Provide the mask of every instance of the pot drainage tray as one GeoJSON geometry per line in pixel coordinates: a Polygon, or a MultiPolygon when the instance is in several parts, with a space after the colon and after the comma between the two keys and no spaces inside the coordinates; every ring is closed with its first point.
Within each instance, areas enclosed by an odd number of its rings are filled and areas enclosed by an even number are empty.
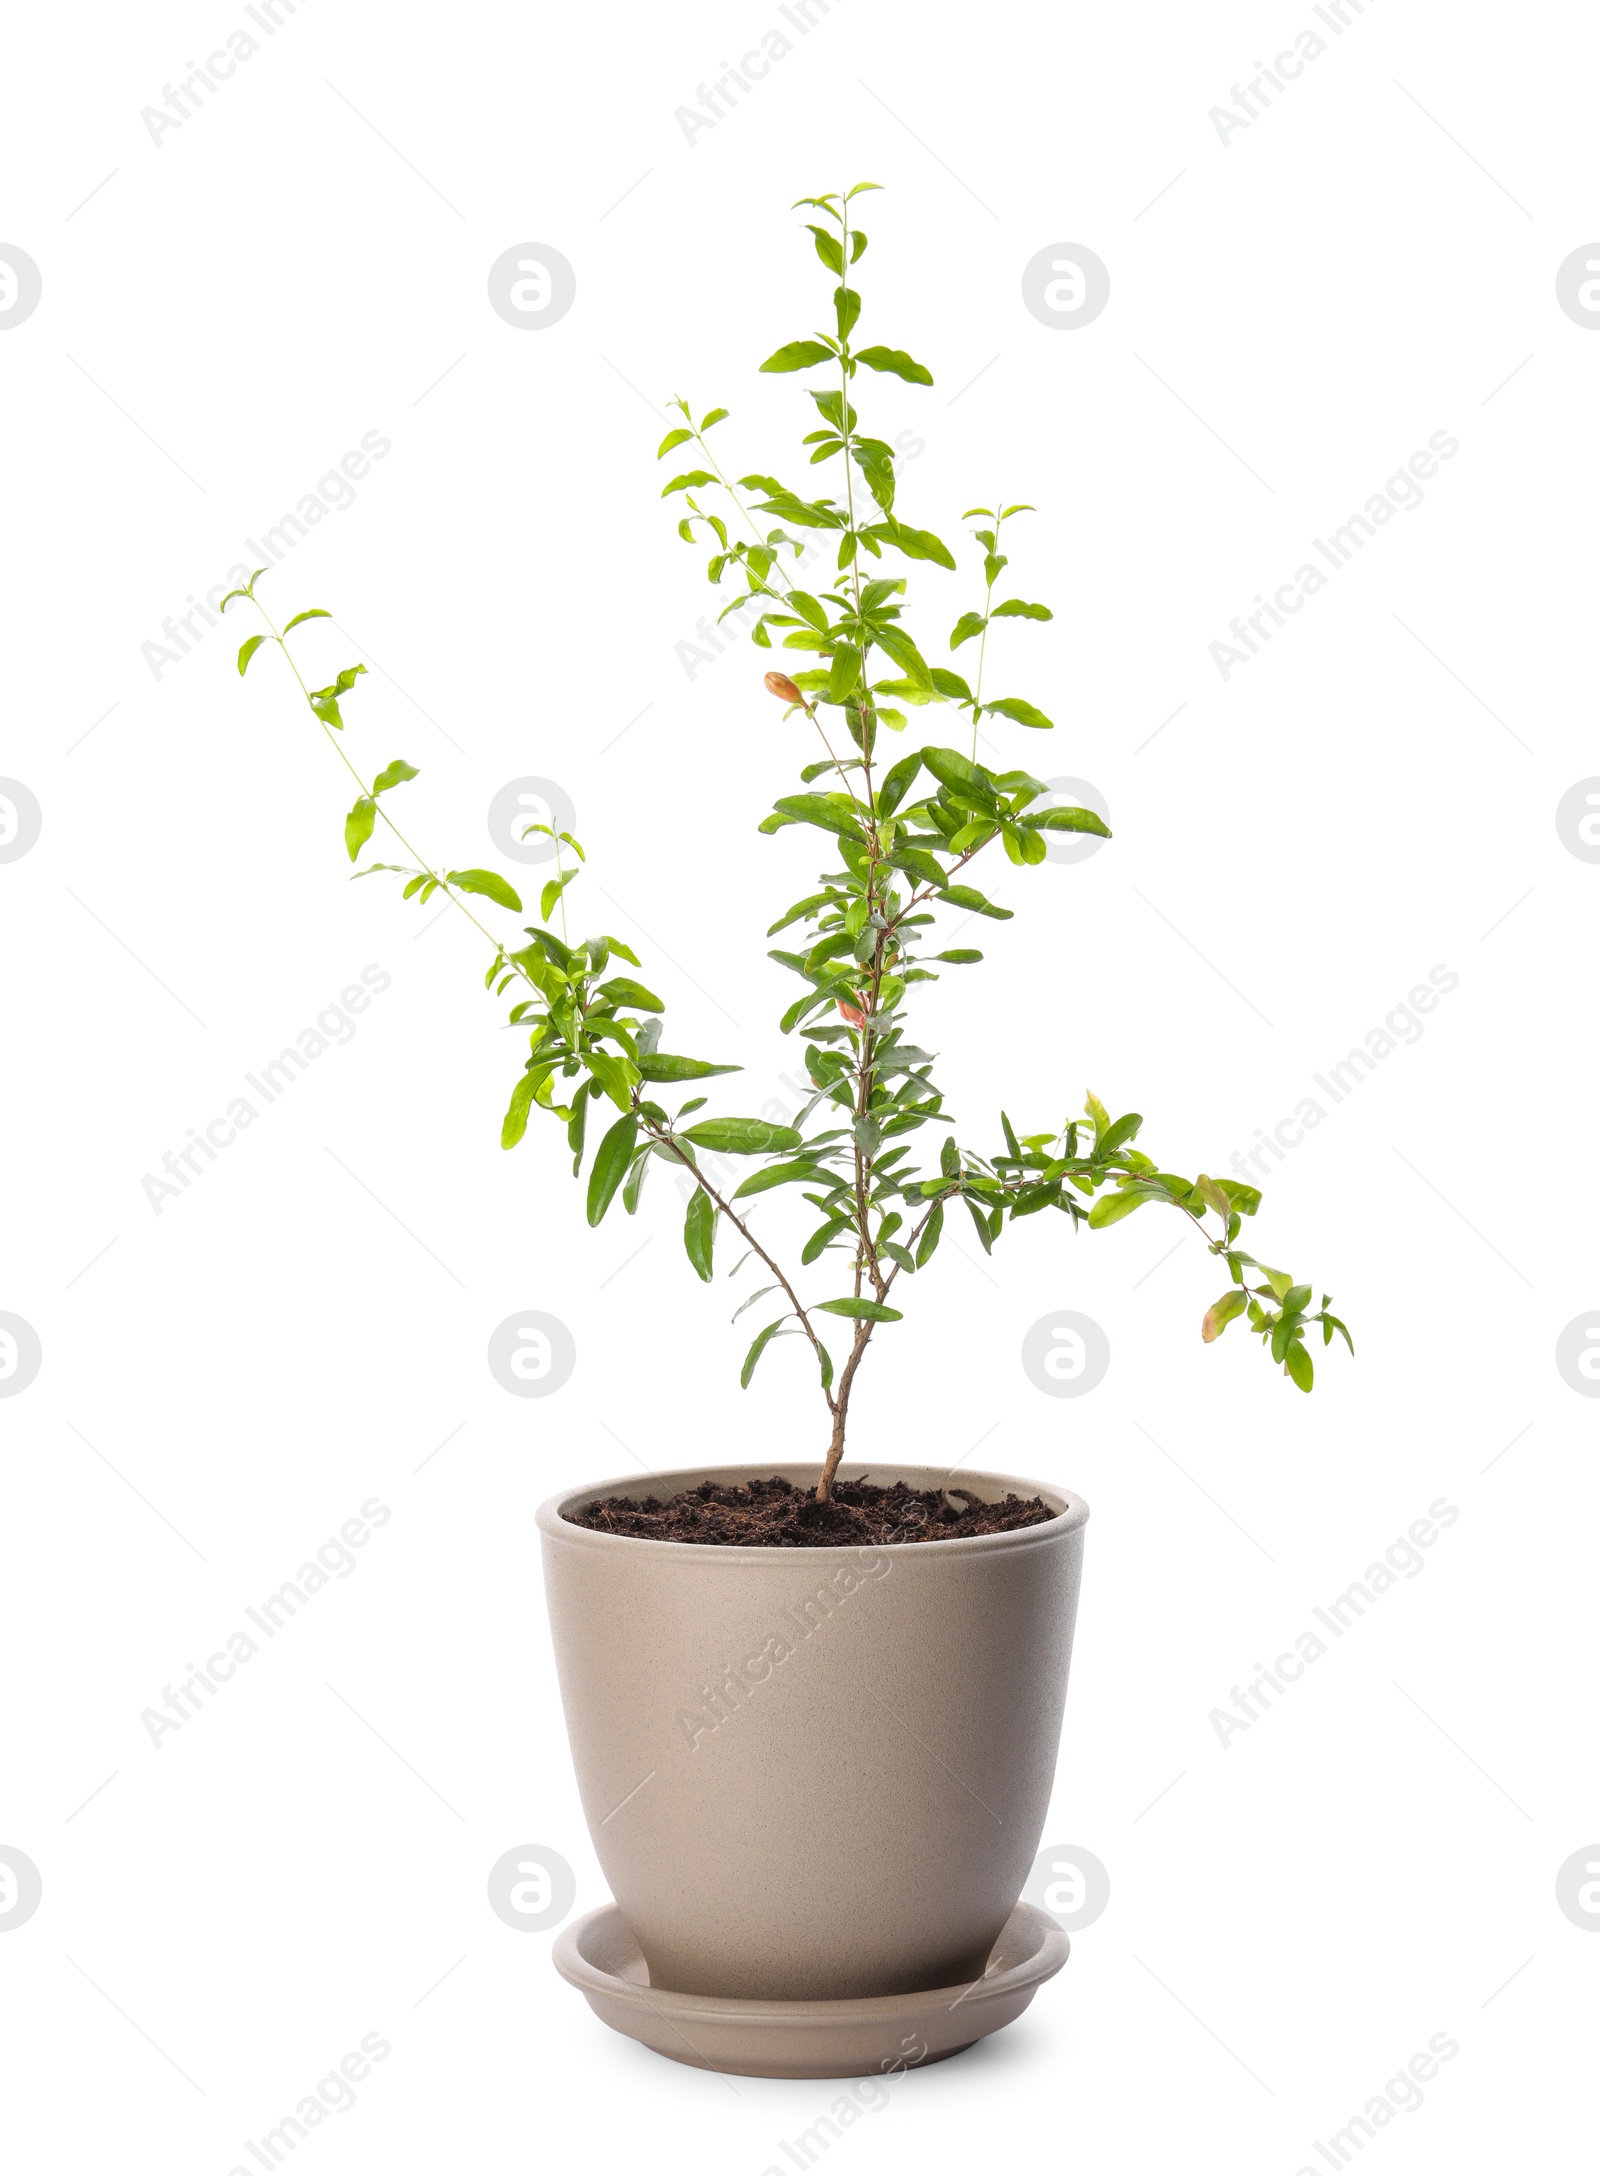
{"type": "Polygon", "coordinates": [[[982,1978],[972,1984],[891,1996],[807,2001],[721,1998],[652,1988],[642,1952],[616,1904],[609,1903],[569,1924],[557,1938],[552,1957],[559,1973],[582,1992],[601,2021],[671,2059],[696,2067],[744,2075],[792,2078],[861,2076],[916,2067],[957,2053],[1013,2021],[1026,2008],[1038,1986],[1061,1969],[1070,1951],[1069,1937],[1045,1911],[1019,1902],[1000,1934],[982,1978]]]}

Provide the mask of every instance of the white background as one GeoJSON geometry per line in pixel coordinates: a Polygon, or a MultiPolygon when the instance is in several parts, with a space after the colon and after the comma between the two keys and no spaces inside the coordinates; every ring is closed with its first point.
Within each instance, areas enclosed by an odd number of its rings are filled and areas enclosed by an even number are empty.
{"type": "MultiPolygon", "coordinates": [[[[497,1129],[518,1059],[465,924],[349,876],[339,832],[350,789],[270,652],[239,683],[234,616],[155,677],[140,650],[371,431],[392,450],[261,586],[276,615],[321,604],[307,668],[372,667],[345,708],[356,761],[418,763],[405,816],[447,863],[493,861],[484,810],[509,778],[560,780],[591,858],[573,910],[631,940],[670,1003],[668,1045],[746,1064],[725,1109],[759,1110],[792,1060],[763,930],[818,866],[804,834],[754,831],[803,756],[746,646],[688,674],[678,655],[711,596],[657,496],[664,399],[728,404],[731,457],[794,478],[810,404],[756,363],[824,318],[828,285],[789,202],[867,177],[864,333],[927,359],[937,385],[860,384],[864,424],[923,442],[902,472],[902,513],[953,538],[971,502],[1026,497],[1012,571],[1057,617],[1007,632],[994,671],[1058,719],[1050,742],[1008,728],[1000,755],[1097,784],[1117,837],[1088,863],[993,875],[1017,915],[921,1011],[968,1140],[1059,1122],[1092,1086],[1171,1166],[1223,1170],[1439,964],[1459,986],[1266,1181],[1259,1251],[1332,1292],[1358,1339],[1302,1399],[1237,1328],[1212,1351],[1196,1335],[1216,1270],[1153,1215],[1090,1238],[1037,1218],[985,1262],[958,1230],[862,1379],[854,1451],[983,1464],[1075,1486],[1095,1512],[1051,1841],[1088,1847],[1111,1869],[1111,1905],[1019,2025],[897,2089],[832,2148],[829,2164],[954,2171],[1000,2145],[1100,2168],[1296,2171],[1438,2032],[1461,2052],[1365,2152],[1388,2169],[1549,2164],[1580,2141],[1600,1946],[1556,1909],[1556,1868],[1600,1833],[1593,1723],[1595,1412],[1556,1373],[1557,1333],[1597,1304],[1590,1113],[1593,867],[1562,848],[1554,806],[1594,759],[1595,339],[1556,307],[1556,266],[1593,237],[1593,28],[1580,10],[1370,6],[1253,125],[1222,143],[1207,111],[1315,19],[1309,5],[1109,11],[840,3],[804,40],[770,7],[441,13],[312,0],[158,147],[139,110],[248,17],[208,4],[14,15],[0,234],[41,266],[43,303],[3,339],[7,775],[38,796],[43,837],[0,875],[8,1065],[0,1304],[38,1331],[44,1367],[3,1414],[5,1709],[0,1838],[41,1867],[43,1906],[0,1944],[7,2120],[19,2169],[225,2172],[369,2031],[393,2052],[295,2159],[328,2170],[543,2165],[763,2171],[834,2089],[696,2074],[613,2037],[484,1897],[490,1863],[523,1842],[565,1855],[585,1910],[605,1897],[572,1784],[545,1636],[532,1508],[562,1484],[680,1460],[816,1455],[820,1410],[797,1346],[777,1345],[743,1394],[731,1286],[691,1276],[670,1186],[591,1234],[553,1128],[503,1156],[497,1129]],[[208,1710],[154,1748],[139,1716],[372,1496],[393,1518],[208,1710]],[[1460,1518],[1271,1714],[1223,1748],[1208,1717],[1441,1496],[1460,1518]],[[141,1185],[370,962],[393,980],[338,1047],[157,1215],[141,1185]],[[1460,451],[1259,656],[1224,682],[1207,649],[1440,430],[1460,451]],[[529,1307],[571,1326],[578,1368],[548,1403],[509,1398],[484,1364],[489,1331],[529,1307]],[[1021,1372],[1024,1330],[1059,1307],[1104,1325],[1113,1363],[1092,1397],[1053,1402],[1021,1372]],[[1087,244],[1110,267],[1111,304],[1092,327],[1052,329],[1023,308],[1021,267],[1053,242],[1087,244]],[[488,265],[523,241],[569,258],[578,300],[557,326],[515,330],[487,306],[488,265]],[[738,110],[688,144],[673,109],[774,25],[795,45],[738,110]]],[[[909,569],[929,654],[977,591],[964,572],[909,569]]]]}

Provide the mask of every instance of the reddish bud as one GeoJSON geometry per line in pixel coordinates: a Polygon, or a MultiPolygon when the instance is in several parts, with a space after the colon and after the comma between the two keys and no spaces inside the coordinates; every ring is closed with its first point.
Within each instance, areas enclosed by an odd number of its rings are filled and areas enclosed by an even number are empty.
{"type": "Polygon", "coordinates": [[[769,671],[764,677],[764,685],[771,694],[789,704],[801,704],[804,698],[793,680],[786,674],[776,671],[769,671]]]}
{"type": "Polygon", "coordinates": [[[840,999],[836,1001],[838,1011],[850,1026],[858,1030],[865,1030],[867,1023],[864,1014],[855,1006],[840,999]]]}

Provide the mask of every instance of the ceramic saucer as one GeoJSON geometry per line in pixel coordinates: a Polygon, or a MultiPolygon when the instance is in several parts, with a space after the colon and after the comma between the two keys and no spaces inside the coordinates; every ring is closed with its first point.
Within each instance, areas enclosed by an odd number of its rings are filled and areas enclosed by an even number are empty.
{"type": "Polygon", "coordinates": [[[552,1958],[560,1974],[582,1992],[601,2021],[671,2059],[696,2067],[744,2075],[795,2078],[864,2076],[915,2067],[953,2055],[1013,2021],[1026,2008],[1038,1986],[1061,1969],[1071,1949],[1067,1934],[1040,1908],[1020,1902],[1002,1930],[982,1978],[971,1984],[902,1995],[829,2001],[749,2000],[683,1994],[651,1987],[644,1958],[618,1907],[610,1902],[569,1924],[556,1939],[552,1958]]]}

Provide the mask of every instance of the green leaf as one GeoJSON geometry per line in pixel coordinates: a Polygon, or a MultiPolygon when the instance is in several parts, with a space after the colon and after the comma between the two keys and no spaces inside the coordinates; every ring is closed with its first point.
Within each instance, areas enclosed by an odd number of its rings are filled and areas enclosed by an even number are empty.
{"type": "MultiPolygon", "coordinates": [[[[828,892],[820,892],[794,905],[773,924],[769,926],[766,933],[769,937],[778,933],[796,920],[810,915],[815,908],[826,903],[829,897],[828,892]]],[[[832,764],[825,762],[815,768],[819,771],[830,769],[832,764]]]]}
{"type": "Polygon", "coordinates": [[[572,1097],[568,1127],[568,1144],[574,1153],[574,1176],[576,1176],[581,1163],[586,1131],[587,1114],[594,1090],[592,1081],[584,1080],[572,1097]]]}
{"type": "Polygon", "coordinates": [[[898,761],[885,775],[880,784],[878,795],[878,808],[884,815],[892,814],[899,806],[916,777],[922,765],[922,754],[918,751],[898,761]]]}
{"type": "Polygon", "coordinates": [[[1052,807],[1040,812],[1023,814],[1018,820],[1023,828],[1042,831],[1069,831],[1109,838],[1113,835],[1101,818],[1091,810],[1074,806],[1052,807]]]}
{"type": "Polygon", "coordinates": [[[522,912],[522,901],[504,877],[495,872],[481,869],[468,869],[448,872],[445,878],[447,884],[465,893],[481,895],[514,912],[522,912]]]}
{"type": "Polygon", "coordinates": [[[986,618],[975,610],[963,614],[950,634],[949,645],[952,651],[966,641],[982,634],[987,624],[986,618]]]}
{"type": "Polygon", "coordinates": [[[798,371],[835,358],[835,350],[816,340],[798,340],[781,347],[760,366],[760,371],[768,373],[784,373],[798,371]]]}
{"type": "Polygon", "coordinates": [[[915,682],[921,683],[925,687],[931,684],[932,677],[929,668],[915,644],[904,631],[891,625],[883,625],[877,629],[876,638],[879,646],[915,682]]]}
{"type": "Polygon", "coordinates": [[[1311,1354],[1303,1342],[1297,1340],[1290,1343],[1285,1354],[1285,1368],[1291,1379],[1301,1391],[1308,1394],[1312,1391],[1314,1378],[1314,1366],[1311,1354]]]}
{"type": "Polygon", "coordinates": [[[749,1350],[742,1368],[740,1378],[740,1388],[748,1387],[756,1365],[767,1345],[781,1329],[783,1324],[789,1318],[785,1316],[770,1324],[758,1334],[749,1350]]]}
{"type": "Polygon", "coordinates": [[[1203,1319],[1201,1332],[1203,1340],[1208,1343],[1215,1341],[1230,1322],[1245,1312],[1248,1302],[1247,1294],[1235,1286],[1219,1298],[1207,1311],[1203,1319]]]}
{"type": "Polygon", "coordinates": [[[842,703],[856,685],[860,671],[861,658],[859,650],[849,643],[839,642],[835,646],[828,679],[827,698],[831,703],[842,703]]]}
{"type": "Polygon", "coordinates": [[[826,230],[812,224],[808,230],[813,234],[817,255],[828,269],[837,275],[843,276],[843,257],[840,241],[826,230]]]}
{"type": "Polygon", "coordinates": [[[993,919],[1012,919],[1014,912],[996,906],[973,887],[962,884],[946,885],[938,895],[943,903],[967,909],[993,919]]]}
{"type": "Polygon", "coordinates": [[[1143,1123],[1141,1114],[1130,1113],[1117,1120],[1096,1143],[1096,1154],[1106,1157],[1136,1137],[1143,1123]]]}
{"type": "Polygon", "coordinates": [[[892,451],[882,441],[858,438],[852,443],[851,453],[861,469],[875,500],[886,515],[894,504],[896,481],[892,451]]]}
{"type": "Polygon", "coordinates": [[[788,1183],[817,1183],[833,1185],[837,1175],[809,1160],[803,1159],[771,1166],[754,1173],[739,1185],[732,1196],[735,1200],[757,1194],[788,1183]]]}
{"type": "Polygon", "coordinates": [[[841,286],[834,291],[834,302],[838,335],[841,342],[846,340],[858,319],[861,305],[859,294],[845,286],[841,286]]]}
{"type": "Polygon", "coordinates": [[[294,615],[286,624],[283,630],[285,634],[304,622],[318,618],[332,617],[328,612],[320,608],[310,608],[294,615]]]}
{"type": "Polygon", "coordinates": [[[828,634],[830,629],[828,614],[820,601],[808,593],[795,589],[790,591],[787,600],[794,610],[819,633],[828,634]]]}
{"type": "Polygon", "coordinates": [[[617,1191],[628,1174],[636,1142],[638,1128],[635,1116],[630,1111],[616,1121],[604,1136],[597,1151],[589,1182],[587,1201],[587,1221],[592,1228],[601,1222],[617,1191]]]}
{"type": "Polygon", "coordinates": [[[585,1053],[585,1062],[593,1076],[598,1091],[605,1093],[624,1112],[630,1111],[632,1102],[631,1090],[639,1078],[638,1069],[628,1059],[591,1050],[585,1053]]]}
{"type": "Polygon", "coordinates": [[[946,871],[932,854],[919,848],[908,846],[897,846],[889,857],[892,865],[913,877],[919,884],[929,884],[941,890],[946,881],[946,871]]]}
{"type": "Polygon", "coordinates": [[[658,449],[656,457],[658,460],[677,447],[691,440],[694,434],[691,430],[679,427],[672,430],[665,436],[658,449]]]}
{"type": "Polygon", "coordinates": [[[924,1228],[915,1248],[915,1260],[918,1268],[925,1266],[937,1247],[942,1233],[944,1217],[944,1206],[942,1201],[936,1204],[924,1228]]]}
{"type": "Polygon", "coordinates": [[[363,795],[355,803],[345,819],[344,836],[347,853],[352,863],[356,860],[362,847],[370,837],[375,826],[376,802],[371,796],[363,795]]]}
{"type": "Polygon", "coordinates": [[[623,1189],[624,1210],[631,1216],[637,1212],[643,1185],[651,1160],[648,1148],[641,1148],[636,1154],[623,1189]]]}
{"type": "Polygon", "coordinates": [[[933,956],[940,962],[954,964],[970,964],[980,962],[984,956],[981,950],[966,948],[956,948],[943,951],[933,956]]]}
{"type": "Polygon", "coordinates": [[[1054,615],[1049,608],[1037,603],[1030,603],[1011,598],[993,608],[994,616],[1021,617],[1039,621],[1050,621],[1054,615]]]}
{"type": "Polygon", "coordinates": [[[238,654],[238,673],[243,677],[253,656],[268,638],[258,634],[247,639],[242,645],[238,654]]]}
{"type": "Polygon", "coordinates": [[[817,1303],[816,1310],[856,1320],[876,1322],[898,1321],[904,1319],[901,1312],[875,1301],[863,1298],[846,1297],[817,1303]]]}
{"type": "Polygon", "coordinates": [[[548,920],[565,889],[577,876],[579,871],[575,868],[563,872],[544,886],[541,893],[540,912],[542,918],[548,920]]]}
{"type": "Polygon", "coordinates": [[[789,823],[804,823],[822,828],[843,837],[863,843],[859,822],[850,804],[839,797],[807,794],[781,797],[774,804],[775,815],[767,817],[758,828],[764,832],[775,831],[789,823]]]}
{"type": "MultiPolygon", "coordinates": [[[[936,699],[931,674],[924,673],[915,677],[889,678],[872,683],[878,695],[893,697],[922,708],[936,699]]],[[[879,719],[895,714],[880,706],[875,706],[879,719]]]]}
{"type": "Polygon", "coordinates": [[[684,1230],[684,1246],[691,1262],[702,1281],[711,1282],[713,1277],[712,1257],[717,1210],[709,1195],[697,1186],[687,1206],[684,1230]]]}
{"type": "Polygon", "coordinates": [[[548,1067],[523,1074],[515,1084],[502,1126],[501,1145],[503,1149],[509,1149],[517,1145],[525,1135],[530,1106],[537,1088],[548,1075],[548,1067]]]}
{"type": "Polygon", "coordinates": [[[808,993],[795,1001],[785,1012],[780,1022],[780,1032],[787,1034],[793,1031],[803,1017],[828,1002],[829,991],[808,993]]]}
{"type": "Polygon", "coordinates": [[[931,386],[934,382],[931,373],[902,350],[879,346],[858,350],[854,359],[877,372],[896,375],[906,382],[931,386]]]}
{"type": "Polygon", "coordinates": [[[686,1130],[682,1137],[694,1145],[717,1153],[740,1154],[761,1154],[799,1149],[803,1145],[801,1135],[793,1128],[774,1125],[758,1119],[730,1117],[705,1120],[686,1130]]]}
{"type": "Polygon", "coordinates": [[[1099,1195],[1090,1211],[1088,1221],[1091,1229],[1102,1229],[1126,1218],[1151,1197],[1137,1189],[1099,1195]]]}
{"type": "MultiPolygon", "coordinates": [[[[781,1289],[777,1284],[770,1284],[752,1292],[740,1305],[729,1319],[731,1323],[737,1320],[739,1316],[762,1299],[781,1289]]],[[[741,1259],[749,1259],[748,1256],[741,1259]]],[[[730,1276],[735,1273],[729,1272],[730,1276]]]]}
{"type": "Polygon", "coordinates": [[[229,604],[237,597],[251,598],[253,594],[254,584],[261,574],[269,570],[259,567],[252,573],[246,586],[229,591],[222,600],[219,608],[220,612],[225,613],[229,604]]]}
{"type": "Polygon", "coordinates": [[[309,692],[308,700],[315,714],[324,722],[341,729],[343,721],[339,712],[337,698],[351,690],[357,677],[365,674],[366,668],[362,663],[342,670],[337,674],[335,681],[327,687],[309,692]]]}
{"type": "Polygon", "coordinates": [[[761,510],[773,514],[781,520],[807,527],[836,530],[846,528],[847,515],[828,501],[809,502],[783,492],[764,503],[761,510]]]}
{"type": "Polygon", "coordinates": [[[1232,1212],[1228,1197],[1219,1184],[1202,1172],[1195,1181],[1195,1189],[1209,1208],[1226,1222],[1232,1212]]]}
{"type": "Polygon", "coordinates": [[[381,794],[399,783],[406,782],[420,775],[418,770],[403,759],[394,759],[373,781],[373,795],[381,794]]]}
{"type": "Polygon", "coordinates": [[[984,704],[985,711],[991,714],[1001,716],[1025,726],[1037,729],[1053,729],[1053,721],[1031,704],[1021,699],[1003,699],[984,704]]]}
{"type": "Polygon", "coordinates": [[[1110,1125],[1109,1115],[1104,1106],[1094,1094],[1090,1093],[1087,1097],[1085,1108],[1087,1114],[1093,1122],[1097,1144],[1110,1125]]]}
{"type": "Polygon", "coordinates": [[[627,977],[616,977],[599,986],[598,995],[609,999],[616,1004],[659,1013],[665,1010],[664,1004],[639,982],[627,977]]]}
{"type": "Polygon", "coordinates": [[[718,407],[708,412],[702,419],[699,428],[702,434],[710,429],[717,423],[728,418],[730,412],[726,408],[718,407]]]}
{"type": "Polygon", "coordinates": [[[957,750],[943,747],[929,747],[922,751],[923,762],[940,784],[954,791],[970,794],[976,792],[987,797],[989,793],[978,767],[957,750]]]}
{"type": "Polygon", "coordinates": [[[994,836],[998,830],[1004,837],[1008,853],[1015,859],[1020,860],[1020,849],[1015,846],[1011,826],[997,822],[995,818],[977,818],[969,821],[953,835],[949,843],[953,852],[963,853],[978,848],[994,836]]]}
{"type": "Polygon", "coordinates": [[[807,1241],[801,1253],[802,1264],[809,1266],[825,1251],[833,1239],[849,1228],[850,1220],[845,1217],[835,1217],[820,1226],[807,1241]]]}
{"type": "Polygon", "coordinates": [[[661,497],[671,495],[677,491],[711,484],[718,481],[711,472],[701,469],[696,469],[680,474],[662,488],[661,497]]]}
{"type": "Polygon", "coordinates": [[[933,533],[912,528],[891,520],[887,523],[875,525],[862,533],[889,542],[910,559],[931,561],[953,571],[955,562],[947,546],[933,533]]]}
{"type": "Polygon", "coordinates": [[[637,1060],[637,1069],[642,1079],[648,1082],[674,1082],[700,1079],[741,1070],[738,1065],[722,1065],[659,1052],[647,1053],[641,1050],[637,1060]]]}

